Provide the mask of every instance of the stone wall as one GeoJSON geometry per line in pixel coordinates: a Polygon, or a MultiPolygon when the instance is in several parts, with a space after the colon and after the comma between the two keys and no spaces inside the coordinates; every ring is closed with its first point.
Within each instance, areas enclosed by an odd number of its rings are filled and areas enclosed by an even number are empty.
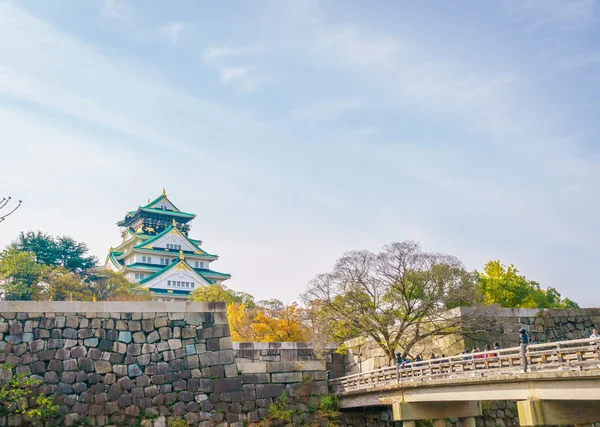
{"type": "MultiPolygon", "coordinates": [[[[465,347],[470,348],[476,345],[482,348],[487,343],[492,344],[497,342],[504,348],[519,346],[519,328],[525,328],[528,332],[531,343],[540,342],[538,343],[586,338],[590,336],[594,328],[600,327],[600,308],[568,309],[520,309],[498,308],[486,308],[485,315],[491,319],[495,319],[494,323],[489,321],[489,327],[487,331],[465,340],[465,347]]],[[[472,314],[473,310],[469,308],[459,308],[461,316],[467,318],[472,314]]]]}
{"type": "MultiPolygon", "coordinates": [[[[228,425],[235,426],[253,425],[267,416],[267,407],[285,391],[289,395],[288,403],[300,421],[310,423],[321,396],[327,393],[324,363],[315,360],[297,361],[236,361],[223,303],[155,302],[118,303],[56,302],[0,302],[0,363],[12,367],[0,378],[6,380],[18,372],[33,377],[43,382],[37,391],[54,397],[61,417],[52,425],[72,425],[83,422],[93,425],[130,425],[163,426],[171,420],[182,419],[194,426],[228,425]]],[[[16,415],[0,421],[1,425],[21,425],[26,421],[16,415]]]]}
{"type": "Polygon", "coordinates": [[[238,365],[255,362],[305,362],[310,361],[319,362],[313,366],[319,366],[321,372],[330,371],[333,378],[346,375],[346,355],[338,353],[336,353],[337,345],[333,344],[328,345],[324,348],[316,348],[312,343],[292,342],[269,342],[265,343],[255,342],[234,342],[233,347],[235,355],[235,360],[238,365]]]}
{"type": "MultiPolygon", "coordinates": [[[[519,328],[525,328],[528,332],[532,343],[537,342],[542,343],[546,342],[586,338],[590,336],[593,328],[600,328],[600,308],[570,309],[519,309],[487,307],[483,309],[459,308],[453,310],[453,315],[464,318],[467,322],[475,313],[482,318],[482,322],[486,328],[485,332],[464,336],[454,335],[439,337],[433,337],[418,344],[412,351],[413,355],[420,354],[425,358],[429,358],[431,353],[451,355],[459,354],[462,350],[477,347],[483,350],[486,344],[492,345],[497,342],[504,348],[519,346],[519,328]]],[[[348,350],[346,360],[346,374],[365,372],[389,365],[389,360],[380,347],[371,340],[362,338],[356,338],[344,342],[345,346],[348,350]]]]}

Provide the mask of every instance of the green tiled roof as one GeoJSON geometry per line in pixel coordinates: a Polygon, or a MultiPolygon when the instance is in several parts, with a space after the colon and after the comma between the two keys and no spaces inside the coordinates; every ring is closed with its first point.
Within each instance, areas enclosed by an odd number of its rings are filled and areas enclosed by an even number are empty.
{"type": "Polygon", "coordinates": [[[140,248],[157,240],[168,233],[169,232],[174,229],[173,225],[170,225],[170,226],[166,228],[161,232],[151,237],[147,240],[141,242],[134,246],[134,248],[140,248]]]}
{"type": "MultiPolygon", "coordinates": [[[[176,228],[172,225],[161,232],[151,237],[147,240],[141,242],[133,247],[137,249],[151,250],[143,247],[154,242],[172,230],[176,228]]],[[[184,234],[180,232],[179,234],[184,237],[187,241],[191,243],[201,255],[214,258],[218,258],[217,256],[208,253],[199,247],[198,241],[190,238],[184,234]]],[[[157,251],[161,253],[168,252],[177,254],[178,251],[171,250],[167,251],[161,248],[155,249],[151,249],[157,251]]],[[[182,251],[186,254],[193,254],[193,252],[187,251],[182,251]]]]}
{"type": "Polygon", "coordinates": [[[114,252],[109,252],[108,258],[112,261],[115,266],[122,266],[122,264],[115,258],[118,256],[122,255],[122,252],[116,252],[112,251],[114,252]]]}
{"type": "Polygon", "coordinates": [[[151,293],[155,294],[166,295],[172,294],[177,295],[187,295],[191,294],[191,291],[187,290],[171,289],[156,289],[150,288],[152,289],[149,289],[151,293]]]}
{"type": "Polygon", "coordinates": [[[188,213],[182,212],[177,212],[169,210],[160,209],[152,208],[142,207],[138,209],[141,211],[166,215],[185,218],[189,218],[193,219],[197,215],[188,213]]]}
{"type": "Polygon", "coordinates": [[[161,195],[148,203],[149,204],[142,206],[145,208],[151,207],[153,205],[159,202],[164,198],[178,211],[180,211],[170,200],[166,195],[163,194],[161,195]]]}
{"type": "Polygon", "coordinates": [[[173,267],[181,262],[185,262],[186,261],[178,260],[177,262],[173,262],[167,266],[157,271],[153,274],[139,281],[140,285],[141,284],[145,283],[151,280],[169,270],[173,267]]]}
{"type": "Polygon", "coordinates": [[[225,277],[229,278],[230,276],[223,273],[215,272],[211,270],[206,269],[195,269],[190,266],[185,261],[180,259],[175,262],[173,262],[167,266],[164,267],[144,279],[140,280],[139,284],[143,284],[161,275],[180,263],[185,263],[191,270],[195,272],[207,282],[210,283],[215,283],[208,276],[224,275],[221,277],[225,277]],[[205,273],[201,273],[204,270],[205,273]]]}
{"type": "Polygon", "coordinates": [[[230,274],[226,273],[218,272],[213,270],[207,269],[198,269],[194,268],[195,271],[200,274],[204,277],[206,276],[209,277],[230,278],[231,276],[230,274]]]}

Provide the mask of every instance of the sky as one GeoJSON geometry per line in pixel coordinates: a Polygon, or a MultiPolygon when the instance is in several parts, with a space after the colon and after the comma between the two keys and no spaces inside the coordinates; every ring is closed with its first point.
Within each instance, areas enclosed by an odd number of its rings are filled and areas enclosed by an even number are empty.
{"type": "Polygon", "coordinates": [[[204,240],[204,249],[221,257],[211,268],[233,274],[228,286],[263,299],[277,298],[291,304],[314,276],[331,270],[336,259],[349,249],[377,250],[393,241],[417,240],[425,250],[454,254],[470,269],[481,269],[489,259],[516,265],[521,273],[545,286],[552,286],[584,306],[600,306],[598,287],[600,180],[600,0],[399,1],[271,0],[223,2],[187,0],[166,3],[158,0],[54,0],[0,0],[0,195],[24,200],[21,208],[0,225],[0,248],[12,242],[21,230],[39,230],[84,241],[103,262],[109,248],[121,242],[117,222],[129,211],[166,191],[178,208],[197,214],[190,236],[204,240]]]}

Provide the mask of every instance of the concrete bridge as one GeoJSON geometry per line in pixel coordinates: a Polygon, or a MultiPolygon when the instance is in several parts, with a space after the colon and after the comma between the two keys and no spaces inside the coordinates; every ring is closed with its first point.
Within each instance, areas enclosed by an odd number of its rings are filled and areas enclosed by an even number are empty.
{"type": "Polygon", "coordinates": [[[600,339],[584,339],[531,345],[448,357],[406,364],[343,377],[329,381],[340,397],[341,407],[348,410],[371,407],[391,406],[394,421],[401,421],[404,427],[413,427],[418,420],[434,420],[434,427],[445,426],[445,418],[460,418],[466,427],[476,427],[475,418],[482,415],[481,401],[504,400],[517,401],[520,426],[582,425],[591,426],[600,420],[600,339]]]}

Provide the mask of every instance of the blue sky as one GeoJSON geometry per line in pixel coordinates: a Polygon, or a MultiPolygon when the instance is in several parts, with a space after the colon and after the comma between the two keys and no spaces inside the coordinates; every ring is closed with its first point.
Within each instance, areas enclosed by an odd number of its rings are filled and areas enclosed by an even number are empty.
{"type": "Polygon", "coordinates": [[[392,241],[415,239],[427,250],[452,253],[474,270],[492,258],[517,265],[522,273],[588,306],[600,304],[597,288],[599,188],[600,4],[595,0],[427,1],[326,1],[300,0],[216,2],[98,0],[0,1],[0,194],[24,199],[23,207],[0,227],[0,246],[10,243],[21,230],[40,229],[53,234],[67,234],[86,243],[101,260],[120,237],[115,221],[165,188],[180,209],[197,213],[191,234],[222,257],[213,268],[234,274],[229,286],[258,296],[293,301],[314,275],[327,271],[346,249],[376,249],[392,241]]]}

